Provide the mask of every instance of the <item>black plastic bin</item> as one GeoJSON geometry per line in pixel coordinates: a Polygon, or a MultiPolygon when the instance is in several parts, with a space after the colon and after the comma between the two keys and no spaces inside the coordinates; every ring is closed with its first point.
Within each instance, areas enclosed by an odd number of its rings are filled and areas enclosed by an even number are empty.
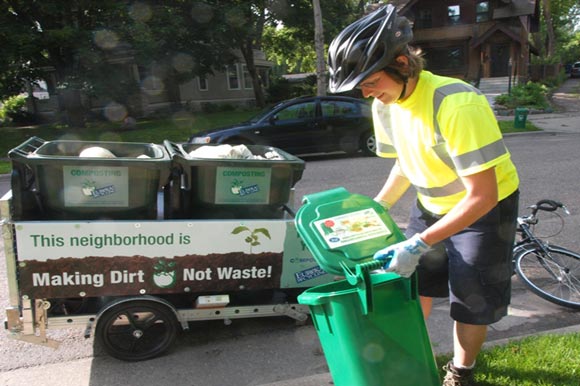
{"type": "Polygon", "coordinates": [[[257,145],[246,145],[254,156],[264,156],[269,152],[276,152],[283,159],[236,159],[214,158],[194,158],[189,153],[203,146],[218,146],[214,144],[181,144],[165,141],[165,145],[173,161],[174,175],[171,210],[165,217],[181,218],[283,218],[285,211],[285,207],[289,202],[293,186],[301,179],[306,163],[299,158],[274,147],[257,145]]]}
{"type": "Polygon", "coordinates": [[[171,170],[171,160],[164,146],[150,143],[136,143],[62,140],[46,141],[37,137],[33,137],[8,153],[12,163],[12,215],[15,220],[40,220],[157,219],[157,197],[161,187],[168,183],[171,170]],[[91,147],[107,148],[116,158],[80,157],[81,151],[91,147]]]}

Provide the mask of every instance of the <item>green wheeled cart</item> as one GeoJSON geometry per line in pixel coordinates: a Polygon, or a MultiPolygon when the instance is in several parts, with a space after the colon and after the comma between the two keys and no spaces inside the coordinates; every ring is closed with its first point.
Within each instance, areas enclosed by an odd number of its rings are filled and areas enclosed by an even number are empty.
{"type": "Polygon", "coordinates": [[[389,245],[404,240],[404,236],[389,215],[382,207],[366,196],[351,194],[341,187],[327,191],[305,196],[303,205],[297,213],[296,220],[298,232],[322,268],[331,274],[344,275],[346,279],[310,288],[298,297],[299,304],[308,304],[335,386],[436,386],[440,384],[435,361],[420,305],[415,274],[408,280],[393,273],[375,272],[382,264],[371,259],[375,251],[389,245]]]}

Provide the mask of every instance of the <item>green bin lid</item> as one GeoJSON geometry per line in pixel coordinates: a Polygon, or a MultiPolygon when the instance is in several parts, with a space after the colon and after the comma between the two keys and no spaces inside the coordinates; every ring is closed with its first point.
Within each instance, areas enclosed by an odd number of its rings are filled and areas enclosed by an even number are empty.
{"type": "Polygon", "coordinates": [[[337,275],[344,275],[343,264],[353,271],[357,264],[371,261],[374,254],[377,250],[404,240],[404,235],[392,219],[387,211],[379,204],[367,196],[349,193],[346,189],[341,187],[304,196],[303,204],[297,212],[295,220],[298,233],[301,237],[321,268],[329,273],[337,275]]]}

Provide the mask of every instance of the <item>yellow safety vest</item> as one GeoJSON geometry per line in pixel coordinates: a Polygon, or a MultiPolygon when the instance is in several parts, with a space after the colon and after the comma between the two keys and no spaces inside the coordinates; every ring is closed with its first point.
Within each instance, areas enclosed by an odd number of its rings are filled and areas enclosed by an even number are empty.
{"type": "Polygon", "coordinates": [[[495,167],[499,199],[507,197],[518,188],[519,180],[516,169],[505,145],[495,117],[485,97],[479,90],[460,80],[436,75],[422,70],[415,90],[406,100],[394,104],[386,105],[375,99],[372,108],[375,134],[377,141],[377,154],[382,157],[398,159],[401,172],[417,190],[418,198],[426,209],[436,214],[445,214],[465,196],[465,189],[460,177],[474,174],[495,167]]]}

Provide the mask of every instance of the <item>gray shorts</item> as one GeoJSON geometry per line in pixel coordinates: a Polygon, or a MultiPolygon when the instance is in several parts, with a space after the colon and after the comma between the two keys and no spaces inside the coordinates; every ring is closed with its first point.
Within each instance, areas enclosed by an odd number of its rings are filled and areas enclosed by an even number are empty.
{"type": "MultiPolygon", "coordinates": [[[[499,202],[497,206],[469,227],[449,238],[433,246],[427,253],[422,256],[417,270],[420,295],[428,297],[450,297],[450,316],[455,320],[466,324],[487,325],[496,322],[506,315],[511,296],[512,256],[518,210],[519,192],[517,191],[499,202]]],[[[418,201],[411,213],[410,223],[405,232],[408,237],[421,232],[442,217],[429,213],[418,201]]]]}

